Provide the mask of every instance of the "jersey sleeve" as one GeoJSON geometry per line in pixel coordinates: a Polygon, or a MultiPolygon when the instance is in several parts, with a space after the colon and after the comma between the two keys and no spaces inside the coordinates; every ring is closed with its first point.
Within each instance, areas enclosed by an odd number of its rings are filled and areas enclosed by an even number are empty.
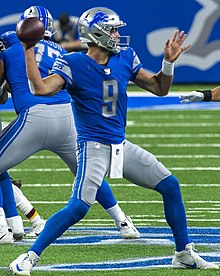
{"type": "Polygon", "coordinates": [[[56,58],[55,62],[51,71],[51,74],[58,74],[64,78],[66,82],[66,87],[68,84],[72,85],[73,83],[73,78],[71,68],[69,64],[68,59],[67,60],[66,55],[64,55],[56,58]]]}

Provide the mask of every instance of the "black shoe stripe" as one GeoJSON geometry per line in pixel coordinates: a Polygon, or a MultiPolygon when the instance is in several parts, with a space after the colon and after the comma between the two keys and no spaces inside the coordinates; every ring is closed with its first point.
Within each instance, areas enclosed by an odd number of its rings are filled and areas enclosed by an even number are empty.
{"type": "Polygon", "coordinates": [[[7,234],[8,233],[4,234],[1,238],[0,236],[0,240],[4,238],[7,234]]]}

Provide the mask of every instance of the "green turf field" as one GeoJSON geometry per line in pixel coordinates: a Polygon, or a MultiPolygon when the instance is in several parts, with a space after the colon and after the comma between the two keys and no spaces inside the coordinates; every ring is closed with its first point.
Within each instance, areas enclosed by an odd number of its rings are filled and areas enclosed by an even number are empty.
{"type": "MultiPolygon", "coordinates": [[[[182,110],[174,111],[164,110],[149,111],[129,111],[128,116],[127,138],[154,153],[179,179],[187,213],[189,227],[219,227],[220,223],[220,178],[219,174],[220,162],[220,110],[198,110],[192,111],[182,110]]],[[[63,162],[54,155],[48,152],[40,152],[9,171],[13,178],[21,178],[23,183],[22,190],[31,201],[45,219],[64,206],[70,196],[73,177],[63,162]]],[[[109,238],[108,242],[100,245],[52,245],[44,253],[38,265],[40,267],[51,264],[66,264],[89,263],[143,258],[156,256],[157,257],[172,256],[174,248],[173,244],[154,243],[154,237],[145,239],[144,234],[140,241],[123,243],[120,239],[109,238]]],[[[167,226],[163,214],[163,207],[160,195],[154,192],[132,185],[128,181],[120,180],[109,181],[116,198],[126,214],[130,215],[136,227],[141,229],[145,226],[162,228],[167,226]]],[[[216,275],[216,271],[182,271],[169,268],[143,269],[99,271],[74,271],[66,272],[61,270],[57,272],[47,271],[33,271],[31,275],[83,275],[87,276],[104,275],[115,275],[119,276],[136,275],[190,275],[216,275]]],[[[109,227],[114,230],[115,235],[119,235],[112,221],[99,205],[95,203],[85,218],[75,226],[75,230],[69,232],[64,236],[68,237],[100,235],[100,230],[88,231],[85,229],[109,227]],[[81,226],[83,231],[78,230],[81,226]]],[[[0,268],[7,267],[9,263],[28,248],[27,239],[22,243],[11,245],[0,245],[0,268]]],[[[220,243],[213,245],[212,242],[197,246],[200,252],[220,252],[220,243]]],[[[16,116],[12,113],[1,113],[4,123],[8,123],[16,116]]],[[[7,270],[1,269],[0,275],[11,275],[7,270]]],[[[29,224],[25,219],[25,226],[29,228],[29,224]]],[[[214,236],[210,231],[209,237],[214,236]]]]}

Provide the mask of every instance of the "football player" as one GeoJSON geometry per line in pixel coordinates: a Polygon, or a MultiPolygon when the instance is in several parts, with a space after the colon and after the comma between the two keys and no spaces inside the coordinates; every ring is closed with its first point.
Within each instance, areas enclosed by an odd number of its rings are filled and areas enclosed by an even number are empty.
{"type": "MultiPolygon", "coordinates": [[[[0,244],[9,244],[14,242],[14,239],[19,240],[23,239],[24,231],[22,219],[19,215],[17,211],[16,206],[14,195],[12,187],[12,181],[8,173],[5,172],[0,175],[0,244]]],[[[0,87],[0,104],[4,104],[8,98],[8,94],[6,90],[0,87]]],[[[0,74],[3,70],[3,64],[0,60],[0,74]]],[[[0,119],[0,134],[2,130],[2,124],[0,119]]]]}
{"type": "MultiPolygon", "coordinates": [[[[0,211],[0,244],[7,243],[12,243],[16,240],[22,240],[24,233],[22,218],[18,216],[17,209],[18,209],[28,218],[31,223],[31,231],[27,235],[31,237],[36,237],[42,230],[45,224],[45,222],[40,216],[37,211],[29,201],[24,195],[20,189],[21,185],[21,180],[12,179],[8,174],[5,174],[6,177],[1,181],[2,185],[0,185],[0,193],[2,193],[3,203],[3,211],[1,208],[0,211]],[[11,186],[10,181],[12,185],[13,192],[9,186],[11,186]],[[6,227],[8,228],[8,233],[6,228],[6,227]]],[[[8,90],[7,83],[0,88],[0,104],[4,104],[8,98],[8,90]]],[[[0,50],[1,52],[5,50],[3,46],[4,46],[0,40],[0,50]]],[[[0,130],[2,130],[2,125],[0,119],[0,130]]],[[[2,201],[0,198],[0,205],[2,201]]],[[[1,177],[5,175],[3,173],[1,177]]]]}
{"type": "MultiPolygon", "coordinates": [[[[3,131],[0,137],[0,174],[20,163],[31,155],[41,150],[49,150],[57,154],[68,166],[75,176],[77,168],[75,143],[76,139],[76,135],[72,109],[71,98],[65,89],[53,96],[44,97],[44,96],[37,97],[33,95],[33,91],[27,79],[24,52],[23,48],[17,37],[15,32],[8,32],[1,35],[1,39],[5,46],[6,50],[1,53],[1,59],[4,65],[4,71],[1,77],[5,74],[10,87],[14,106],[18,117],[8,126],[3,131]]],[[[63,48],[56,43],[49,40],[52,34],[53,18],[47,9],[39,6],[33,6],[26,10],[21,16],[21,20],[27,17],[37,17],[42,20],[45,26],[45,38],[38,43],[35,48],[35,57],[39,67],[42,77],[46,77],[49,73],[51,69],[56,57],[67,52],[63,48]]],[[[114,220],[123,238],[139,238],[140,234],[131,221],[129,217],[126,216],[117,203],[107,182],[103,179],[103,183],[97,193],[97,200],[114,220]]]]}
{"type": "Polygon", "coordinates": [[[140,186],[157,191],[162,195],[164,203],[165,217],[172,230],[176,246],[176,250],[172,262],[174,268],[192,268],[199,269],[220,268],[216,264],[207,262],[196,253],[194,244],[189,240],[185,210],[178,181],[164,165],[158,161],[154,155],[125,139],[125,135],[127,104],[127,97],[126,88],[129,81],[133,81],[138,86],[159,96],[167,95],[173,79],[174,63],[181,53],[188,49],[190,45],[183,47],[186,35],[183,31],[176,30],[171,41],[168,39],[165,45],[162,69],[155,75],[149,73],[144,70],[134,50],[128,46],[127,37],[123,43],[123,37],[120,37],[118,29],[126,25],[113,10],[105,8],[92,8],[82,14],[78,22],[79,32],[82,40],[88,44],[88,51],[69,54],[58,57],[51,72],[52,75],[42,80],[35,60],[33,47],[24,43],[27,71],[28,76],[33,85],[37,95],[52,95],[57,93],[61,87],[66,87],[74,102],[74,116],[76,121],[78,165],[77,173],[71,198],[66,206],[49,218],[43,230],[27,253],[21,255],[10,264],[10,268],[15,274],[28,275],[44,250],[70,226],[76,223],[84,217],[95,200],[97,191],[100,186],[105,175],[110,171],[110,177],[123,177],[140,186]]]}

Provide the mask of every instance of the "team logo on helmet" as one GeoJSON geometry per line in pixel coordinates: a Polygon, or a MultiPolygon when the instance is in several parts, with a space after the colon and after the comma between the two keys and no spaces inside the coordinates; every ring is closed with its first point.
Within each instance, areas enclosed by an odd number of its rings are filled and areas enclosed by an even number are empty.
{"type": "Polygon", "coordinates": [[[108,22],[108,18],[109,18],[106,14],[100,11],[98,12],[94,15],[94,17],[89,23],[89,29],[90,29],[92,28],[94,24],[96,24],[100,22],[108,22]]]}

